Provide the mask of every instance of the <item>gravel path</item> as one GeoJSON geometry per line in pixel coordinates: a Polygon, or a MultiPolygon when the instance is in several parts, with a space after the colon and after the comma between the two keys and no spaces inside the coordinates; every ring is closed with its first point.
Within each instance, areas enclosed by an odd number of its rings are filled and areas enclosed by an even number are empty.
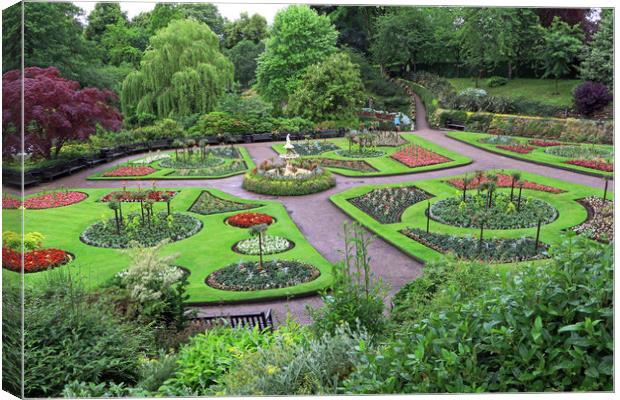
{"type": "MultiPolygon", "coordinates": [[[[216,188],[243,198],[256,199],[277,199],[283,204],[307,240],[331,263],[341,260],[339,250],[342,246],[341,228],[343,223],[351,220],[329,201],[329,196],[359,185],[406,182],[461,174],[467,172],[497,168],[516,169],[602,189],[604,184],[603,179],[554,168],[542,166],[484,151],[447,137],[443,131],[430,129],[426,121],[424,107],[418,96],[414,96],[418,115],[415,134],[448,149],[472,158],[473,163],[466,166],[443,170],[385,177],[359,177],[353,178],[336,175],[337,184],[335,188],[321,193],[299,197],[284,197],[278,198],[251,193],[241,189],[242,175],[216,180],[181,180],[157,181],[158,187],[195,187],[216,188]]],[[[377,237],[371,244],[369,250],[374,274],[390,285],[388,299],[405,284],[419,276],[422,268],[420,264],[377,237]]],[[[246,304],[202,307],[197,308],[199,315],[219,315],[260,312],[270,308],[276,323],[282,323],[289,312],[297,321],[304,323],[309,322],[305,307],[320,307],[321,300],[316,296],[302,298],[246,304]]],[[[133,155],[89,170],[26,190],[26,194],[63,187],[72,188],[118,188],[121,181],[89,181],[85,179],[96,172],[141,156],[133,155]]],[[[255,163],[277,156],[270,143],[254,143],[245,145],[255,163]]],[[[136,187],[141,184],[136,181],[127,181],[127,187],[136,187]]],[[[143,181],[142,186],[150,185],[150,181],[143,181]]]]}

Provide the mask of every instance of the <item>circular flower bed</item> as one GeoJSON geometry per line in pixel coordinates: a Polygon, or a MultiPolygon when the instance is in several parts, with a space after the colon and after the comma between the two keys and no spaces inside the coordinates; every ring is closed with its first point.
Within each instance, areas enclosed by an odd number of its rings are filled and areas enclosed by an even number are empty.
{"type": "MultiPolygon", "coordinates": [[[[24,267],[23,272],[28,273],[37,272],[57,267],[69,262],[74,258],[68,253],[59,249],[50,248],[48,249],[37,249],[24,253],[24,267]]],[[[22,272],[21,264],[22,260],[21,253],[8,248],[3,247],[2,252],[2,267],[12,271],[18,272],[22,272]]]]}
{"type": "Polygon", "coordinates": [[[102,175],[105,177],[122,177],[141,176],[145,176],[150,174],[156,172],[156,169],[148,166],[123,166],[107,172],[102,175]]]}
{"type": "MultiPolygon", "coordinates": [[[[265,235],[262,239],[262,249],[264,255],[274,254],[284,252],[290,249],[294,246],[294,243],[283,237],[277,236],[265,235]]],[[[251,237],[251,238],[239,241],[233,246],[233,250],[239,253],[249,255],[259,255],[259,237],[251,237]]]]}
{"type": "Polygon", "coordinates": [[[144,246],[153,246],[165,239],[176,241],[184,239],[194,235],[199,232],[202,227],[201,221],[189,215],[176,213],[168,217],[164,211],[151,217],[150,221],[142,221],[140,214],[130,214],[120,228],[120,232],[117,232],[116,222],[114,218],[98,222],[88,227],[79,238],[85,243],[93,246],[111,248],[127,248],[130,242],[135,241],[144,246]]]}
{"type": "Polygon", "coordinates": [[[206,282],[209,286],[223,290],[246,291],[251,291],[267,289],[274,289],[294,286],[314,280],[320,275],[318,269],[311,265],[292,260],[271,260],[263,263],[262,270],[259,266],[259,263],[254,261],[242,262],[228,266],[212,273],[207,277],[206,282]]]}
{"type": "Polygon", "coordinates": [[[265,224],[269,225],[274,222],[274,218],[266,214],[258,213],[239,213],[227,218],[225,222],[233,226],[243,228],[247,228],[251,227],[255,225],[265,224]]]}
{"type": "Polygon", "coordinates": [[[284,173],[273,172],[275,168],[284,170],[284,167],[278,167],[267,170],[259,168],[245,174],[242,187],[247,190],[256,193],[277,196],[295,196],[311,194],[327,190],[335,186],[335,181],[331,173],[316,164],[310,165],[311,160],[302,160],[297,164],[301,168],[307,169],[311,173],[296,175],[284,175],[284,173]]]}
{"type": "Polygon", "coordinates": [[[46,209],[66,206],[80,202],[87,198],[87,194],[80,192],[55,192],[51,193],[46,193],[25,199],[24,203],[24,207],[28,209],[46,209]]]}
{"type": "Polygon", "coordinates": [[[558,215],[557,210],[547,202],[533,198],[522,198],[520,210],[517,212],[517,200],[516,195],[511,203],[508,194],[500,193],[496,195],[489,209],[486,195],[467,196],[465,203],[460,196],[448,198],[432,205],[430,209],[431,218],[445,224],[468,228],[479,228],[481,223],[479,216],[479,212],[485,212],[484,229],[516,229],[536,227],[540,215],[543,224],[547,224],[555,220],[558,215]]]}
{"type": "Polygon", "coordinates": [[[351,151],[347,150],[340,150],[335,152],[340,156],[350,158],[370,158],[379,157],[385,155],[385,151],[375,150],[366,150],[362,151],[354,150],[351,151]]]}

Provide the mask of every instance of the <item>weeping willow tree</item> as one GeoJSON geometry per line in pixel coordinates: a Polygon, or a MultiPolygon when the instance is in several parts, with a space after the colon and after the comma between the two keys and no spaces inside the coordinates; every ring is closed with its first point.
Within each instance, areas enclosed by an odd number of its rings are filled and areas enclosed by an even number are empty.
{"type": "Polygon", "coordinates": [[[219,39],[206,24],[190,19],[185,20],[174,20],[150,39],[150,47],[145,53],[139,70],[133,72],[126,77],[122,84],[121,97],[123,111],[126,117],[137,114],[148,113],[156,115],[160,118],[191,115],[197,113],[203,114],[212,111],[216,104],[218,97],[233,83],[234,69],[233,64],[219,50],[219,39]]]}

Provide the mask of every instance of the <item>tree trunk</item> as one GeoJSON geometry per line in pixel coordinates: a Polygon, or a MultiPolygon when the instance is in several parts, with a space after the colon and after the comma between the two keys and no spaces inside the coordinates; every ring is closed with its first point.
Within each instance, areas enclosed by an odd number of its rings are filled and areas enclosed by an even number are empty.
{"type": "Polygon", "coordinates": [[[539,244],[540,231],[541,227],[541,219],[539,219],[538,222],[537,226],[537,230],[535,242],[535,252],[537,252],[539,244]]]}
{"type": "Polygon", "coordinates": [[[513,195],[515,182],[514,177],[511,183],[510,202],[511,201],[512,203],[513,199],[513,195]]]}
{"type": "Polygon", "coordinates": [[[521,201],[522,189],[522,185],[519,190],[518,200],[517,211],[520,211],[521,201]]]}
{"type": "Polygon", "coordinates": [[[263,271],[263,258],[262,239],[262,233],[259,233],[258,237],[259,241],[259,270],[263,271]]]}

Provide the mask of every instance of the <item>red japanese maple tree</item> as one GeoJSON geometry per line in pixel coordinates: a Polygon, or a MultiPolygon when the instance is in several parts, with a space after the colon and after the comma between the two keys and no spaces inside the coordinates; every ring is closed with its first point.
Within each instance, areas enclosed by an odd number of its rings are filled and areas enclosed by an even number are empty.
{"type": "MultiPolygon", "coordinates": [[[[38,154],[48,158],[57,155],[64,144],[69,140],[86,140],[90,134],[95,132],[97,124],[108,130],[119,130],[122,123],[122,117],[116,108],[110,104],[117,98],[113,92],[94,88],[81,89],[78,82],[62,78],[58,69],[54,67],[43,68],[30,66],[23,71],[24,103],[24,135],[26,152],[38,154]]],[[[22,75],[20,70],[12,70],[3,74],[3,144],[5,151],[15,154],[19,151],[20,134],[22,126],[21,115],[21,95],[22,75]]]]}

